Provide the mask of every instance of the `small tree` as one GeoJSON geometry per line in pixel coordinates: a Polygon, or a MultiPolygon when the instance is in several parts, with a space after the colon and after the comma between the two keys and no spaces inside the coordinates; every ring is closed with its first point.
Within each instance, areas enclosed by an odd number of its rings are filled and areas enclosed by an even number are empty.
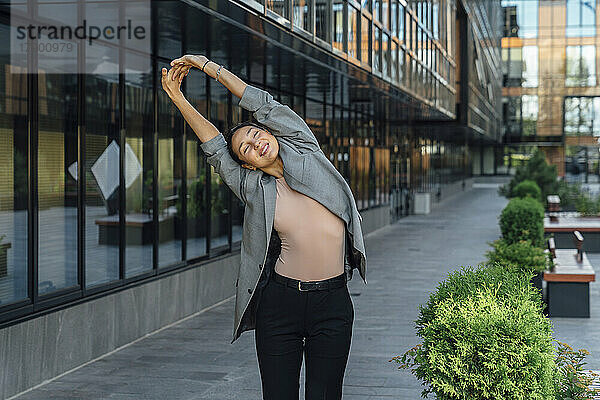
{"type": "Polygon", "coordinates": [[[542,194],[540,188],[535,181],[529,180],[524,180],[515,186],[513,193],[514,197],[524,198],[529,197],[533,198],[541,202],[542,200],[542,194]]]}
{"type": "Polygon", "coordinates": [[[503,210],[500,216],[500,227],[503,239],[509,244],[516,243],[522,240],[527,240],[537,247],[543,247],[543,226],[544,210],[542,204],[538,201],[532,198],[513,198],[503,210]]]}

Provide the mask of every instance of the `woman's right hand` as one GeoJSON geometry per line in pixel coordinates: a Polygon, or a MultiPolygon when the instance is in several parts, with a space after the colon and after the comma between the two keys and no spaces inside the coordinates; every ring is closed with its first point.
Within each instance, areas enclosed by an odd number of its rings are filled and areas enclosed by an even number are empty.
{"type": "Polygon", "coordinates": [[[171,66],[177,66],[179,65],[184,66],[195,67],[201,70],[208,60],[206,56],[200,55],[190,55],[188,54],[171,61],[171,66]]]}

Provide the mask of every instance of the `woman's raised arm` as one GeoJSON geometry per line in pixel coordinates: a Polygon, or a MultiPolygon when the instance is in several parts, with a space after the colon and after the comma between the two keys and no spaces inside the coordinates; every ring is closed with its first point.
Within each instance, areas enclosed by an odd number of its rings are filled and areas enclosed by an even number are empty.
{"type": "Polygon", "coordinates": [[[168,70],[162,67],[162,77],[161,81],[163,88],[180,111],[187,122],[201,142],[206,142],[218,135],[220,133],[212,123],[205,118],[190,104],[181,91],[180,86],[183,78],[188,72],[179,67],[174,67],[168,70]]]}
{"type": "Polygon", "coordinates": [[[210,121],[205,118],[192,106],[181,92],[180,87],[181,82],[187,73],[187,69],[180,67],[173,67],[167,72],[166,68],[162,68],[162,82],[163,88],[180,111],[189,125],[193,130],[202,143],[200,146],[207,157],[207,162],[215,168],[215,172],[220,175],[223,180],[239,199],[245,203],[247,190],[254,188],[248,188],[247,177],[249,170],[241,166],[233,159],[229,153],[226,142],[223,136],[210,121]]]}

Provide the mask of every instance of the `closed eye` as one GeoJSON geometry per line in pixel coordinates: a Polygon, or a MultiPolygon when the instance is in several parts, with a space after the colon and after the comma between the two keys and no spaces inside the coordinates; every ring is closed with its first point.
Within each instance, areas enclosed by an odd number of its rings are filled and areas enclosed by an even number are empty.
{"type": "MultiPolygon", "coordinates": [[[[249,147],[250,146],[246,146],[244,150],[244,154],[246,154],[247,150],[249,147]]],[[[257,132],[256,130],[253,136],[254,137],[256,137],[257,133],[258,135],[258,130],[257,132]]]]}

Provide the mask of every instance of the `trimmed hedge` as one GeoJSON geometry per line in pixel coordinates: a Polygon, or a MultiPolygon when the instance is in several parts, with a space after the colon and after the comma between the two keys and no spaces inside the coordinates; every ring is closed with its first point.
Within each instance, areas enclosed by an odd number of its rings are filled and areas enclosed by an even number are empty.
{"type": "Polygon", "coordinates": [[[529,241],[522,240],[515,243],[508,243],[503,239],[499,239],[488,244],[492,246],[493,250],[486,252],[486,257],[490,262],[508,266],[514,268],[519,271],[530,269],[537,273],[544,271],[548,266],[551,260],[546,252],[541,248],[533,246],[529,241]]]}
{"type": "Polygon", "coordinates": [[[555,400],[557,372],[553,351],[551,323],[543,314],[540,293],[529,284],[533,272],[517,272],[497,264],[480,265],[476,268],[468,267],[451,273],[430,296],[428,303],[420,308],[420,315],[416,322],[418,335],[424,341],[400,357],[391,359],[401,364],[401,368],[409,368],[426,386],[422,393],[422,398],[433,392],[438,400],[504,400],[532,399],[555,400]]]}
{"type": "Polygon", "coordinates": [[[531,242],[533,246],[539,247],[543,247],[543,227],[544,209],[541,203],[533,198],[528,197],[526,198],[515,198],[509,201],[508,205],[502,210],[499,223],[503,239],[509,244],[516,243],[522,240],[527,240],[531,242]]]}
{"type": "Polygon", "coordinates": [[[524,198],[529,197],[533,198],[541,202],[542,200],[542,193],[540,188],[535,181],[529,180],[524,180],[515,186],[513,193],[514,197],[524,198]]]}

